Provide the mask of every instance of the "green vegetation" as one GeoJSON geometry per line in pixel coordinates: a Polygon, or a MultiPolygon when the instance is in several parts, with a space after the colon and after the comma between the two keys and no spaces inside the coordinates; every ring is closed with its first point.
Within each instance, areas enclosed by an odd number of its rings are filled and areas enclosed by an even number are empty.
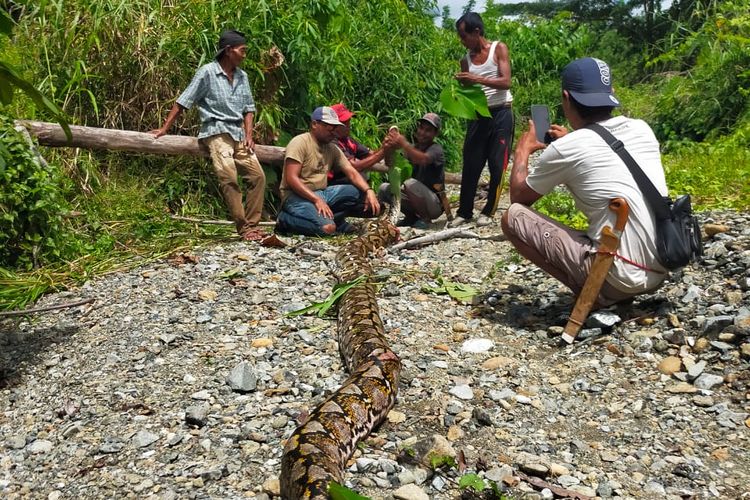
{"type": "MultiPolygon", "coordinates": [[[[28,81],[19,75],[15,67],[10,64],[6,61],[0,60],[0,105],[6,106],[12,103],[14,98],[14,91],[16,88],[20,90],[29,98],[33,101],[36,106],[47,111],[57,120],[64,130],[69,140],[71,136],[70,129],[64,114],[60,108],[45,95],[42,93],[28,81]]],[[[4,10],[0,10],[0,34],[10,37],[14,24],[12,19],[8,13],[4,10]]]]}
{"type": "MultiPolygon", "coordinates": [[[[451,13],[443,11],[441,28],[427,13],[435,11],[433,1],[302,0],[199,2],[176,8],[171,4],[138,0],[40,0],[35,2],[0,0],[0,70],[0,103],[0,308],[20,308],[47,290],[71,287],[89,277],[191,246],[233,238],[232,227],[194,225],[175,222],[169,215],[187,215],[217,219],[226,216],[214,179],[204,159],[167,158],[44,148],[45,167],[13,128],[11,119],[59,120],[61,108],[71,123],[145,131],[157,127],[198,66],[212,59],[219,31],[230,26],[245,31],[250,40],[244,69],[248,72],[258,105],[256,137],[260,143],[285,144],[291,136],[307,128],[309,113],[315,106],[343,101],[358,114],[353,121],[353,136],[376,148],[391,124],[408,134],[425,110],[441,112],[444,126],[439,139],[445,146],[448,170],[459,171],[464,120],[450,115],[439,97],[443,89],[455,88],[453,76],[465,51],[454,34],[451,13]]],[[[616,90],[623,103],[622,113],[649,121],[663,145],[668,184],[674,194],[691,193],[698,208],[748,208],[750,165],[750,0],[676,0],[664,11],[656,1],[570,0],[488,5],[484,18],[488,38],[505,40],[510,49],[517,134],[525,128],[530,104],[549,104],[553,120],[562,121],[559,105],[559,71],[569,60],[586,55],[603,58],[613,66],[616,90]]],[[[580,227],[581,220],[570,199],[558,192],[539,204],[546,213],[580,227]]],[[[200,121],[193,110],[180,121],[174,133],[195,134],[200,121]]],[[[403,178],[409,173],[406,162],[397,160],[403,178]]],[[[278,177],[274,169],[267,169],[269,181],[278,177]]]]}
{"type": "Polygon", "coordinates": [[[504,500],[508,498],[507,496],[503,495],[498,485],[495,481],[487,480],[474,473],[468,473],[461,476],[459,480],[459,489],[472,491],[478,494],[483,494],[483,498],[491,498],[499,500],[504,500]]]}
{"type": "Polygon", "coordinates": [[[65,244],[65,235],[60,214],[66,209],[62,194],[64,182],[58,168],[42,163],[30,148],[22,134],[14,129],[10,119],[0,115],[0,178],[5,188],[0,190],[0,240],[3,244],[0,248],[0,262],[21,269],[28,269],[38,264],[38,256],[62,257],[61,247],[65,244]]]}
{"type": "Polygon", "coordinates": [[[324,317],[329,311],[347,291],[365,281],[369,278],[366,276],[361,276],[350,282],[335,284],[330,295],[323,301],[314,303],[301,309],[286,313],[286,316],[291,317],[302,315],[314,312],[318,317],[324,317]]]}
{"type": "Polygon", "coordinates": [[[332,500],[370,500],[369,498],[358,494],[352,490],[346,487],[341,485],[334,481],[332,481],[328,487],[328,494],[332,500]]]}

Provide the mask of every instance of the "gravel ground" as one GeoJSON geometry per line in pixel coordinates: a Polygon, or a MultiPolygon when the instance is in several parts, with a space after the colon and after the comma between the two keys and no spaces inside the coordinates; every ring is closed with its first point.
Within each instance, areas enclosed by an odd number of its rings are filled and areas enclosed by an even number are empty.
{"type": "MultiPolygon", "coordinates": [[[[461,498],[458,482],[463,475],[474,472],[515,498],[750,498],[750,338],[750,214],[734,212],[701,213],[707,235],[705,261],[674,274],[657,293],[638,300],[628,310],[607,310],[592,316],[581,341],[563,347],[559,336],[574,299],[568,291],[517,255],[501,238],[457,239],[379,257],[374,264],[382,284],[379,301],[386,330],[404,365],[398,403],[387,421],[358,448],[346,478],[349,486],[373,498],[461,498]],[[430,290],[441,284],[439,279],[476,288],[480,293],[470,304],[430,290]],[[430,453],[455,459],[434,470],[428,463],[430,453]]],[[[328,265],[340,240],[290,238],[286,249],[265,248],[245,241],[204,249],[91,281],[79,289],[42,298],[37,307],[90,297],[95,303],[0,323],[0,495],[6,498],[268,498],[277,495],[282,443],[303,416],[345,379],[335,342],[335,319],[308,316],[288,317],[284,314],[325,298],[333,284],[328,265]]],[[[501,234],[498,224],[476,230],[484,238],[501,234]]],[[[403,237],[424,233],[408,229],[403,237]]]]}

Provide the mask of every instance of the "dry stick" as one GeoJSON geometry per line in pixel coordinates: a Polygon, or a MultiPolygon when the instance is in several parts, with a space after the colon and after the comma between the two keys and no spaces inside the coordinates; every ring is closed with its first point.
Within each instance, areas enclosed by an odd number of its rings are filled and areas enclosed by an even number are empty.
{"type": "MultiPolygon", "coordinates": [[[[234,222],[226,220],[216,220],[200,219],[196,218],[173,215],[170,216],[171,219],[186,222],[210,225],[234,225],[234,222]]],[[[276,222],[258,222],[257,225],[260,226],[270,227],[275,226],[276,222]]]]}
{"type": "Polygon", "coordinates": [[[522,480],[541,490],[547,488],[557,496],[579,500],[591,500],[593,497],[588,496],[573,490],[570,490],[548,482],[534,476],[530,476],[519,471],[515,474],[522,480]]]}
{"type": "Polygon", "coordinates": [[[420,237],[411,239],[393,246],[388,250],[391,252],[397,252],[403,249],[409,249],[420,245],[442,241],[447,239],[460,237],[479,238],[479,235],[461,227],[448,229],[420,237]]]}
{"type": "Polygon", "coordinates": [[[0,311],[0,317],[22,316],[34,313],[51,311],[79,306],[94,302],[94,297],[73,302],[37,308],[28,309],[20,311],[0,311]]]}
{"type": "MultiPolygon", "coordinates": [[[[303,248],[298,248],[294,250],[304,254],[309,255],[316,257],[321,257],[327,254],[324,252],[311,249],[303,248]]],[[[333,253],[330,253],[331,256],[333,256],[333,253]]]]}

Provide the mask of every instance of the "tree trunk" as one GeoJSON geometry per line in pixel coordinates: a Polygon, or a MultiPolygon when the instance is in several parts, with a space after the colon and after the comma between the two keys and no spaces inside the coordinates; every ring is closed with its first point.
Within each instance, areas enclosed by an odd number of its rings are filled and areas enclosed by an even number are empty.
{"type": "MultiPolygon", "coordinates": [[[[72,139],[69,143],[63,131],[59,124],[24,120],[15,122],[28,129],[31,135],[35,136],[41,145],[56,147],[76,147],[88,149],[95,149],[118,150],[139,153],[172,155],[209,156],[208,150],[193,136],[166,135],[157,139],[149,133],[123,130],[78,126],[71,125],[72,139]]],[[[282,165],[284,157],[284,148],[264,145],[256,145],[256,155],[262,163],[282,165]]]]}
{"type": "MultiPolygon", "coordinates": [[[[156,139],[151,133],[71,125],[72,138],[69,143],[59,124],[25,120],[18,120],[15,124],[26,128],[33,137],[36,137],[40,145],[55,147],[77,147],[87,149],[98,149],[128,151],[138,153],[172,155],[209,156],[207,149],[194,136],[166,135],[156,139]]],[[[255,151],[260,162],[279,166],[283,164],[285,148],[258,144],[255,151]]],[[[461,174],[445,173],[445,182],[449,184],[461,184],[461,174]]],[[[388,168],[383,162],[379,162],[369,170],[377,172],[387,172],[388,168]]]]}

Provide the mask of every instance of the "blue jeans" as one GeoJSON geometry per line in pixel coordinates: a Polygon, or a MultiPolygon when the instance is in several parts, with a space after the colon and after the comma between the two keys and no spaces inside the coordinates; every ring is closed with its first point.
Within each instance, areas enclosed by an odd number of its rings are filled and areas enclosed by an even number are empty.
{"type": "Polygon", "coordinates": [[[333,212],[334,218],[330,219],[319,214],[313,203],[293,193],[286,199],[277,218],[277,229],[282,232],[318,236],[329,235],[321,229],[326,225],[335,224],[337,228],[346,222],[345,217],[349,215],[361,216],[364,199],[364,195],[354,186],[350,184],[343,184],[328,187],[322,190],[315,191],[315,194],[325,201],[333,212]]]}

